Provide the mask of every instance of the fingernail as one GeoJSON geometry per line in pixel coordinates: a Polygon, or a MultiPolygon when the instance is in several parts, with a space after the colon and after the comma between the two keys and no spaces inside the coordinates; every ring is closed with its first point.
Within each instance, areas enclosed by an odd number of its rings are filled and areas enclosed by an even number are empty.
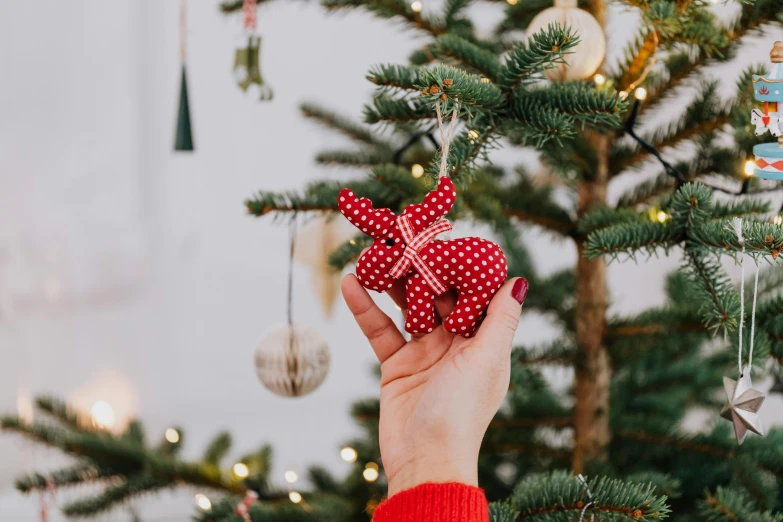
{"type": "Polygon", "coordinates": [[[528,291],[528,281],[524,278],[518,278],[515,283],[512,289],[511,293],[515,300],[517,300],[520,305],[522,305],[526,298],[528,291]]]}

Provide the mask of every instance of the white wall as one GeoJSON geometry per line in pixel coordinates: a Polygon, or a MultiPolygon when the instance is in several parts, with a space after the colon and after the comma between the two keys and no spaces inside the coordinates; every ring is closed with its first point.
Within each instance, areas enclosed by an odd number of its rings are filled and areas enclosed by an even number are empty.
{"type": "MultiPolygon", "coordinates": [[[[360,12],[327,17],[315,3],[277,2],[259,12],[259,29],[264,36],[262,70],[277,95],[270,104],[244,98],[232,80],[233,50],[241,19],[219,15],[215,2],[190,2],[188,70],[196,153],[172,153],[178,84],[177,3],[150,0],[3,2],[0,6],[0,283],[0,411],[14,412],[19,396],[51,391],[88,406],[97,399],[109,399],[121,416],[140,415],[153,438],[173,423],[186,427],[188,455],[197,455],[215,431],[231,428],[238,453],[268,441],[274,444],[280,479],[283,469],[319,462],[337,471],[345,469],[337,454],[341,441],[356,433],[347,411],[351,400],[376,393],[376,385],[369,372],[373,359],[344,307],[339,304],[332,322],[323,320],[304,269],[296,270],[295,318],[319,327],[332,349],[332,372],[320,389],[304,399],[286,400],[268,393],[256,379],[252,357],[257,338],[268,328],[284,321],[287,230],[269,220],[247,218],[242,201],[257,189],[280,190],[300,187],[308,179],[345,173],[317,168],[311,159],[317,150],[346,143],[300,118],[297,103],[314,99],[358,118],[373,89],[363,76],[373,63],[402,61],[418,44],[414,34],[360,12]]],[[[0,437],[0,510],[13,520],[29,520],[37,511],[37,499],[19,499],[9,488],[19,472],[56,466],[60,457],[10,436],[0,437]]],[[[628,313],[662,302],[661,276],[678,264],[676,258],[646,266],[623,265],[612,268],[613,307],[628,313]]],[[[574,260],[572,247],[533,233],[536,257],[553,270],[574,260]]],[[[144,509],[153,517],[176,516],[185,521],[193,506],[182,494],[144,509]]],[[[541,320],[529,318],[519,337],[541,339],[552,333],[541,320]]],[[[475,12],[488,25],[495,10],[483,5],[475,12]]],[[[500,161],[512,163],[515,155],[503,153],[500,161]]],[[[108,518],[122,521],[128,516],[121,512],[108,518]]]]}

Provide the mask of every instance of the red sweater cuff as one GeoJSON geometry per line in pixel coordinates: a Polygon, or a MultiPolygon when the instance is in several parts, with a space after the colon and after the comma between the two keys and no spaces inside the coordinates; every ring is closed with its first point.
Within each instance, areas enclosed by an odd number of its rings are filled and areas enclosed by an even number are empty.
{"type": "Polygon", "coordinates": [[[489,522],[488,504],[483,491],[479,488],[457,483],[448,483],[440,484],[426,483],[401,492],[389,498],[378,506],[374,513],[373,522],[489,522]]]}

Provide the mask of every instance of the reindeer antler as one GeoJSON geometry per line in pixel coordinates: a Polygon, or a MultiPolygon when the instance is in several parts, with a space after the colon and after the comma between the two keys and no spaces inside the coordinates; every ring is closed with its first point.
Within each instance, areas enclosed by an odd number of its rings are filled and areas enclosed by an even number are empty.
{"type": "Polygon", "coordinates": [[[415,204],[407,205],[403,214],[410,215],[417,230],[420,230],[428,226],[447,214],[454,204],[456,197],[456,192],[453,183],[449,177],[444,176],[439,178],[438,187],[434,190],[429,192],[425,197],[422,204],[415,204]]]}
{"type": "Polygon", "coordinates": [[[377,239],[384,237],[394,225],[396,216],[392,211],[386,208],[374,209],[371,201],[367,198],[357,198],[355,194],[351,189],[345,188],[340,193],[338,199],[338,207],[341,213],[357,228],[366,234],[377,239]]]}

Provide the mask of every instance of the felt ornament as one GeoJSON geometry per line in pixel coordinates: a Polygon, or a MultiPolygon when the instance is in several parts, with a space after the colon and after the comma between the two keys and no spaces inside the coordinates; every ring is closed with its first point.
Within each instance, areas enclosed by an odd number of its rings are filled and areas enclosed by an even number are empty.
{"type": "Polygon", "coordinates": [[[456,199],[455,187],[450,178],[444,175],[447,171],[448,148],[457,114],[455,107],[448,133],[444,133],[439,101],[436,106],[442,136],[441,172],[436,189],[428,193],[421,204],[408,204],[399,217],[387,208],[375,209],[369,198],[360,198],[349,188],[342,189],[338,197],[338,208],[351,224],[374,239],[372,245],[359,259],[356,268],[356,277],[365,288],[381,292],[389,290],[397,279],[404,279],[405,283],[407,315],[404,329],[411,334],[423,334],[432,332],[436,325],[434,299],[451,288],[457,292],[457,303],[451,314],[443,320],[445,330],[468,338],[474,334],[493,296],[504,282],[507,272],[506,259],[499,246],[487,240],[474,237],[440,240],[435,237],[451,230],[451,225],[443,218],[452,207],[456,199]]]}
{"type": "Polygon", "coordinates": [[[577,7],[577,0],[554,0],[554,6],[543,10],[531,21],[527,29],[528,36],[546,29],[552,24],[557,24],[561,26],[570,28],[579,35],[580,41],[566,58],[567,63],[561,63],[552,68],[545,70],[544,74],[552,81],[570,81],[587,79],[596,71],[603,61],[606,54],[606,41],[602,27],[590,13],[577,7]]]}

